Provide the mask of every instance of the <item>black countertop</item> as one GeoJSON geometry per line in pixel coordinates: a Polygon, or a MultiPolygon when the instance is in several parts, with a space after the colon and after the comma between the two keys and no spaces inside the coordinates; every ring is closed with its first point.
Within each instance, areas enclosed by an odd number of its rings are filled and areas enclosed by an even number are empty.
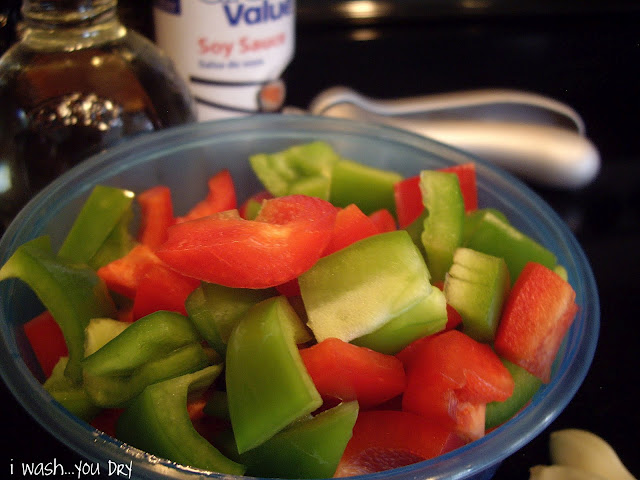
{"type": "MultiPolygon", "coordinates": [[[[456,11],[449,8],[433,14],[410,15],[403,11],[385,21],[367,20],[355,24],[332,17],[336,12],[326,8],[322,16],[301,8],[295,58],[286,73],[288,103],[305,109],[316,94],[333,85],[347,85],[371,97],[387,98],[481,88],[519,89],[546,95],[566,103],[575,108],[585,121],[588,136],[601,152],[602,170],[591,186],[570,191],[531,186],[568,222],[589,258],[599,287],[601,307],[601,329],[597,351],[587,379],[565,411],[535,440],[503,462],[495,479],[527,479],[530,466],[548,463],[548,436],[551,431],[572,427],[590,430],[609,441],[635,476],[640,474],[638,454],[640,415],[634,406],[640,377],[637,358],[638,333],[636,300],[640,291],[636,278],[640,269],[640,142],[637,131],[640,114],[640,11],[636,2],[619,2],[587,3],[600,8],[575,9],[574,2],[563,2],[567,8],[506,8],[490,9],[466,14],[460,2],[456,11]]],[[[85,460],[57,442],[27,416],[2,384],[0,388],[5,442],[0,457],[0,473],[21,477],[20,462],[64,462],[69,468],[85,460]]],[[[474,2],[486,6],[492,2],[474,2]]]]}

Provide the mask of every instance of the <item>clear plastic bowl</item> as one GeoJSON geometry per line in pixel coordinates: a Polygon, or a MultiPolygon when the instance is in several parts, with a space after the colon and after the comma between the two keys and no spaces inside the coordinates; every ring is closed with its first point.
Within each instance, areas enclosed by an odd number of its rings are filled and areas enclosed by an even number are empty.
{"type": "MultiPolygon", "coordinates": [[[[599,303],[597,289],[587,258],[568,227],[546,203],[516,178],[468,154],[416,135],[395,129],[343,120],[306,116],[266,115],[234,120],[197,124],[144,135],[94,157],[60,177],[31,201],[8,228],[0,242],[0,264],[4,264],[18,246],[40,235],[50,234],[54,248],[58,247],[94,184],[107,184],[139,192],[158,183],[172,188],[176,214],[182,214],[205,195],[207,178],[222,168],[229,168],[236,183],[240,202],[261,188],[247,161],[249,155],[258,152],[276,151],[293,144],[316,140],[328,141],[345,157],[378,167],[396,170],[406,176],[416,175],[420,170],[474,161],[477,165],[479,204],[501,209],[514,225],[552,250],[568,272],[569,280],[575,289],[580,310],[564,341],[555,363],[551,382],[541,388],[529,405],[508,422],[476,442],[437,458],[394,470],[362,476],[367,479],[404,480],[419,478],[442,479],[487,479],[492,477],[501,461],[529,442],[551,423],[568,404],[586,375],[595,351],[599,328],[599,303]]],[[[0,283],[0,373],[11,391],[32,416],[59,440],[90,461],[107,465],[109,461],[132,464],[133,478],[230,478],[214,473],[206,473],[146,454],[98,431],[65,410],[42,389],[39,369],[20,326],[42,309],[34,294],[20,281],[8,280],[0,283]]]]}

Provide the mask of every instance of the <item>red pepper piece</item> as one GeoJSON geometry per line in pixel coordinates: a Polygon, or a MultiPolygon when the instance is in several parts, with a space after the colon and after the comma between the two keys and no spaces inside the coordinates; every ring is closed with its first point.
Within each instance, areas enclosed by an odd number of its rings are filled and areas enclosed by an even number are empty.
{"type": "Polygon", "coordinates": [[[395,355],[403,364],[406,372],[408,372],[423,344],[429,341],[430,336],[426,336],[413,341],[405,347],[399,352],[395,355]]]}
{"type": "Polygon", "coordinates": [[[68,355],[68,349],[61,330],[59,326],[49,311],[45,311],[23,325],[24,332],[31,345],[33,351],[39,363],[46,378],[50,376],[53,369],[61,357],[68,355]]]}
{"type": "Polygon", "coordinates": [[[301,294],[299,283],[297,278],[292,279],[280,285],[277,285],[276,288],[279,294],[289,297],[300,296],[301,294]]]}
{"type": "Polygon", "coordinates": [[[226,212],[193,221],[174,225],[169,230],[169,239],[155,252],[165,263],[182,274],[205,281],[231,287],[250,288],[267,288],[282,284],[297,277],[313,265],[320,257],[330,240],[337,212],[336,208],[325,200],[301,195],[294,195],[266,200],[255,221],[244,220],[237,214],[226,212]]]}
{"type": "Polygon", "coordinates": [[[514,380],[490,346],[476,341],[456,329],[429,337],[421,343],[420,347],[411,358],[408,366],[407,385],[403,398],[403,409],[422,415],[433,420],[454,425],[458,432],[468,438],[476,438],[478,433],[475,423],[469,431],[469,404],[476,405],[494,401],[505,401],[513,392],[514,380]]]}
{"type": "Polygon", "coordinates": [[[465,206],[465,211],[468,213],[478,209],[478,201],[477,184],[475,164],[470,162],[440,169],[440,171],[455,173],[458,177],[465,206]]]}
{"type": "Polygon", "coordinates": [[[397,229],[396,221],[392,214],[386,209],[380,209],[370,214],[369,217],[377,228],[379,233],[383,233],[393,231],[397,229]]]}
{"type": "Polygon", "coordinates": [[[167,229],[175,222],[173,211],[171,192],[169,188],[162,185],[158,185],[147,190],[137,195],[136,198],[141,208],[141,226],[138,238],[140,242],[154,249],[161,245],[167,239],[167,229]]]}
{"type": "Polygon", "coordinates": [[[103,410],[95,417],[90,422],[91,426],[104,433],[112,437],[116,437],[116,425],[118,420],[124,409],[109,408],[103,410]]]}
{"type": "Polygon", "coordinates": [[[149,266],[155,264],[161,264],[162,262],[148,245],[139,244],[129,251],[127,255],[108,264],[98,269],[97,273],[105,282],[109,289],[127,297],[131,299],[134,298],[142,276],[149,266]]]}
{"type": "Polygon", "coordinates": [[[216,174],[208,180],[208,194],[206,198],[194,206],[185,216],[176,218],[176,222],[179,223],[200,218],[221,212],[237,208],[237,201],[235,187],[230,172],[225,169],[216,174]]]}
{"type": "Polygon", "coordinates": [[[410,177],[394,184],[394,196],[396,208],[396,214],[398,218],[398,224],[400,228],[404,228],[411,224],[424,210],[424,205],[422,199],[422,195],[419,187],[420,177],[419,176],[410,177]]]}
{"type": "Polygon", "coordinates": [[[358,208],[355,204],[351,204],[337,212],[335,223],[331,240],[323,255],[328,255],[337,251],[357,241],[372,235],[379,233],[378,229],[371,219],[358,208]]]}
{"type": "Polygon", "coordinates": [[[335,338],[329,338],[311,347],[300,350],[301,357],[319,393],[325,398],[338,398],[344,401],[357,400],[362,408],[372,407],[397,396],[404,390],[406,381],[403,365],[397,358],[354,345],[335,338]]]}
{"type": "Polygon", "coordinates": [[[186,299],[200,283],[198,280],[181,275],[162,264],[151,264],[141,276],[134,300],[132,314],[134,321],[158,310],[167,310],[187,315],[185,304],[186,299]]]}
{"type": "Polygon", "coordinates": [[[531,262],[526,265],[517,279],[505,304],[501,320],[496,333],[495,346],[496,351],[510,361],[522,367],[546,383],[550,382],[551,368],[564,336],[573,321],[578,310],[575,300],[576,295],[571,285],[547,267],[531,262]]]}
{"type": "Polygon", "coordinates": [[[346,447],[334,477],[344,477],[378,472],[408,465],[439,456],[465,444],[451,428],[409,412],[387,410],[389,411],[370,411],[360,412],[354,427],[352,437],[346,447]]]}

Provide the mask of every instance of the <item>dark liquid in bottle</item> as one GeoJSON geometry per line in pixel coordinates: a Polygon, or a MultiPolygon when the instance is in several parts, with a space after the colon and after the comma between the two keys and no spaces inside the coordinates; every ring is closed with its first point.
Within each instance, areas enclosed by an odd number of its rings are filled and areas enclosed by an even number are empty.
{"type": "Polygon", "coordinates": [[[21,207],[36,193],[59,175],[88,157],[133,135],[196,120],[183,83],[165,72],[169,69],[164,58],[147,51],[146,40],[128,35],[128,41],[106,47],[83,49],[71,52],[37,53],[21,53],[17,63],[21,66],[11,73],[0,76],[0,212],[5,227],[21,207]],[[141,50],[156,60],[150,63],[148,55],[140,55],[141,50]],[[132,48],[132,42],[141,42],[132,48]]]}

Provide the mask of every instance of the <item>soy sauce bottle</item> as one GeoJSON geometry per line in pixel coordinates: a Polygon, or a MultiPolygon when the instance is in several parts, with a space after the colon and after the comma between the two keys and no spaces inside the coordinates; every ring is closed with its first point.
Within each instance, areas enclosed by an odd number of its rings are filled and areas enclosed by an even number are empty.
{"type": "Polygon", "coordinates": [[[124,26],[117,17],[117,0],[24,0],[22,7],[23,20],[18,29],[19,40],[0,59],[0,225],[4,229],[22,206],[36,193],[59,175],[88,157],[135,135],[196,121],[195,108],[186,84],[176,72],[171,61],[148,39],[124,26]]]}

